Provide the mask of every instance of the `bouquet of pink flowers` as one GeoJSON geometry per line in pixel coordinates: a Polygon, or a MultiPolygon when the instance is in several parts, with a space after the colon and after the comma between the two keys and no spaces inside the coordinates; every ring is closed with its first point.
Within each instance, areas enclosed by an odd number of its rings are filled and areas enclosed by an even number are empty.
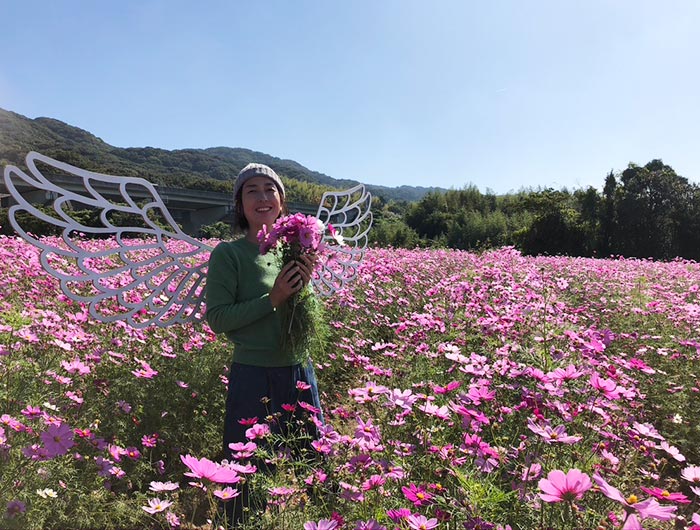
{"type": "MultiPolygon", "coordinates": [[[[314,255],[320,257],[328,252],[323,240],[326,225],[316,217],[297,213],[278,218],[269,230],[266,225],[258,232],[257,237],[260,244],[260,253],[264,255],[271,251],[279,257],[281,267],[291,261],[297,260],[303,255],[314,255]]],[[[305,348],[309,349],[312,342],[320,336],[319,330],[323,327],[320,314],[321,306],[311,293],[310,289],[306,288],[294,296],[288,302],[290,306],[287,312],[287,324],[288,338],[293,349],[305,348]]],[[[338,244],[342,244],[342,238],[329,223],[327,228],[338,244]]]]}
{"type": "MultiPolygon", "coordinates": [[[[299,213],[283,216],[277,219],[270,230],[265,225],[257,234],[260,245],[260,253],[264,255],[271,250],[278,248],[282,251],[282,260],[283,264],[299,257],[303,254],[318,254],[324,251],[323,237],[325,229],[324,223],[314,216],[309,216],[299,213]]],[[[333,234],[335,232],[329,224],[329,228],[333,234]]]]}

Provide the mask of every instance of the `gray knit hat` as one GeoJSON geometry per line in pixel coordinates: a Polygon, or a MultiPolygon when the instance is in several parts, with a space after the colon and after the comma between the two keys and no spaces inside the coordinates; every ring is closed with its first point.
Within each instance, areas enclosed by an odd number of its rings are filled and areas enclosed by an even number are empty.
{"type": "Polygon", "coordinates": [[[282,197],[286,196],[284,186],[279,176],[267,165],[256,163],[250,163],[243,168],[239,173],[235,182],[233,196],[236,198],[243,184],[250,179],[257,176],[262,176],[270,178],[276,185],[282,197]]]}

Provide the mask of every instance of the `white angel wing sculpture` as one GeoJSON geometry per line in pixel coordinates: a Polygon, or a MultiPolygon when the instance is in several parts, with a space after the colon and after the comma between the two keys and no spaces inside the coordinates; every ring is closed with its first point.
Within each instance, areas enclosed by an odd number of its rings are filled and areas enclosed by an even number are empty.
{"type": "MultiPolygon", "coordinates": [[[[40,261],[45,270],[60,281],[61,289],[70,299],[87,304],[92,317],[101,322],[126,321],[131,327],[140,328],[155,325],[162,327],[203,318],[204,288],[208,258],[212,247],[185,234],[175,222],[153,184],[141,178],[111,176],[85,170],[31,151],[26,158],[28,174],[14,166],[6,166],[4,173],[4,184],[16,203],[9,210],[9,222],[20,236],[41,250],[40,261]],[[37,162],[48,166],[54,172],[81,178],[81,186],[62,187],[46,178],[37,167],[37,162]],[[33,219],[44,221],[60,234],[56,237],[37,237],[27,228],[33,219]],[[102,226],[89,225],[74,212],[94,211],[102,226]],[[26,197],[37,193],[50,201],[53,209],[37,207],[26,197]]],[[[324,265],[313,280],[317,291],[323,295],[330,295],[355,277],[367,244],[367,233],[371,224],[371,198],[361,185],[344,192],[324,194],[317,216],[326,223],[332,222],[346,244],[338,245],[339,237],[325,236],[327,245],[334,248],[333,259],[324,265]]]]}
{"type": "Polygon", "coordinates": [[[203,288],[208,258],[211,247],[183,233],[175,222],[152,184],[138,177],[117,177],[91,172],[58,161],[32,151],[25,159],[31,176],[13,166],[6,167],[4,174],[5,185],[17,204],[9,208],[9,221],[18,234],[41,250],[40,260],[44,269],[59,280],[63,292],[71,299],[88,304],[89,312],[95,319],[105,322],[124,320],[133,327],[142,328],[154,324],[163,326],[202,318],[203,288]],[[82,178],[82,191],[71,191],[49,181],[35,165],[39,161],[54,170],[82,178]],[[54,238],[36,237],[24,228],[26,213],[60,229],[60,236],[54,238]],[[37,208],[21,193],[20,189],[44,193],[52,202],[53,210],[37,208]],[[88,226],[71,214],[85,208],[98,212],[102,226],[88,226]],[[112,240],[89,239],[83,236],[115,236],[112,240]],[[137,195],[143,198],[141,207],[134,200],[137,195]]]}
{"type": "Polygon", "coordinates": [[[324,236],[324,242],[331,251],[331,258],[318,272],[317,276],[312,279],[316,291],[323,295],[330,295],[342,288],[356,277],[358,268],[364,256],[368,241],[368,234],[372,224],[373,217],[371,211],[371,195],[361,184],[342,192],[324,192],[316,217],[326,225],[331,225],[335,231],[335,235],[327,232],[324,236]]]}

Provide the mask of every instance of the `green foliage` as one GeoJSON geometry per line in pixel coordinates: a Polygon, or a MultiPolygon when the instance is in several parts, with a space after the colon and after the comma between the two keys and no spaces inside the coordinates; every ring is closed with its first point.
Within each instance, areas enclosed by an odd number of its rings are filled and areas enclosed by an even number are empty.
{"type": "Polygon", "coordinates": [[[222,221],[216,221],[218,222],[209,225],[205,225],[200,228],[201,236],[205,238],[226,240],[230,239],[231,235],[231,227],[226,223],[222,221]]]}

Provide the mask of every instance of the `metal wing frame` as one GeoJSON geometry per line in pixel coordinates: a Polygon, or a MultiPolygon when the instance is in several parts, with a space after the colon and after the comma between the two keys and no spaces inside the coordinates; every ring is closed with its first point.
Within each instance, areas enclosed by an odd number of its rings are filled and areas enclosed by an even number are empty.
{"type": "Polygon", "coordinates": [[[329,258],[324,262],[312,281],[317,292],[324,296],[331,296],[356,278],[368,244],[368,236],[373,220],[371,209],[372,200],[371,193],[361,184],[341,192],[327,192],[323,194],[316,217],[326,225],[331,224],[337,233],[335,237],[327,231],[323,241],[329,251],[329,258]]]}
{"type": "Polygon", "coordinates": [[[45,270],[58,279],[62,290],[69,298],[86,304],[92,317],[103,322],[123,320],[135,328],[144,328],[153,324],[163,327],[202,318],[203,291],[208,255],[212,247],[186,235],[175,222],[153,184],[139,177],[112,176],[88,171],[31,151],[25,159],[30,175],[15,166],[6,166],[4,173],[5,186],[17,204],[10,207],[8,214],[10,223],[20,236],[40,249],[40,261],[45,270]],[[38,162],[82,180],[82,194],[53,184],[37,167],[38,162]],[[54,226],[61,234],[56,238],[36,237],[22,226],[20,216],[23,212],[54,226]],[[98,212],[102,226],[87,226],[71,215],[77,203],[98,212]],[[54,212],[42,211],[24,197],[17,185],[34,192],[44,192],[51,203],[54,212]],[[131,194],[137,187],[147,199],[144,205],[138,205],[131,194]],[[109,248],[100,245],[98,237],[113,236],[116,245],[109,248]],[[139,223],[113,224],[114,215],[139,223]],[[108,187],[118,201],[110,200],[103,192],[108,187]],[[160,216],[161,222],[156,222],[155,216],[160,216]]]}

